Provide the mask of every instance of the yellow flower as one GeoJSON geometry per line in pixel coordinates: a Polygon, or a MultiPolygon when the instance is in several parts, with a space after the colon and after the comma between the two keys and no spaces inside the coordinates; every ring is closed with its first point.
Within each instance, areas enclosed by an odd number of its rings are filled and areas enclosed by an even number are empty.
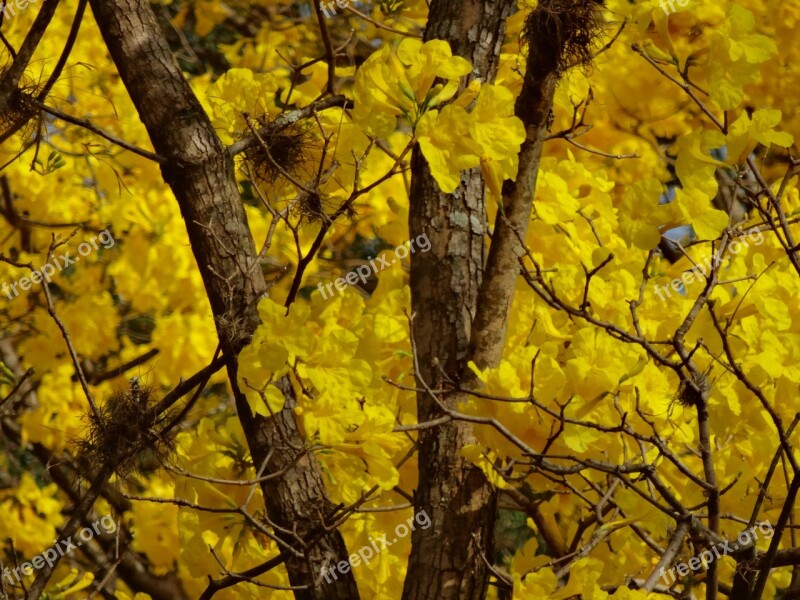
{"type": "Polygon", "coordinates": [[[481,147],[470,138],[467,120],[470,116],[463,108],[451,105],[443,108],[441,112],[432,110],[423,115],[415,129],[420,148],[428,162],[433,176],[442,190],[447,193],[452,193],[458,185],[461,172],[475,167],[480,164],[481,147]]]}
{"type": "Polygon", "coordinates": [[[440,40],[433,40],[424,44],[418,40],[406,39],[396,48],[385,47],[371,55],[357,72],[353,92],[356,105],[353,112],[354,120],[369,133],[381,137],[389,136],[397,127],[396,117],[404,116],[413,127],[427,110],[452,98],[458,89],[460,78],[471,72],[471,64],[465,59],[453,56],[448,44],[440,40]],[[436,78],[444,79],[447,83],[433,86],[436,78]]]}
{"type": "MultiPolygon", "coordinates": [[[[472,111],[467,113],[460,98],[440,111],[430,110],[421,117],[415,131],[421,149],[430,166],[432,174],[443,191],[452,194],[460,180],[460,173],[480,165],[486,182],[495,198],[500,196],[502,180],[515,177],[517,171],[519,147],[525,138],[525,130],[521,120],[513,116],[514,106],[513,94],[503,86],[486,85],[481,88],[472,111]]],[[[474,88],[468,88],[467,93],[474,94],[474,88]]]]}
{"type": "Polygon", "coordinates": [[[790,147],[794,140],[791,134],[773,130],[781,122],[782,114],[780,110],[772,109],[763,109],[754,111],[751,118],[747,113],[743,112],[739,118],[731,124],[727,137],[727,147],[731,161],[735,164],[742,164],[759,143],[767,147],[773,144],[782,147],[790,147]]]}

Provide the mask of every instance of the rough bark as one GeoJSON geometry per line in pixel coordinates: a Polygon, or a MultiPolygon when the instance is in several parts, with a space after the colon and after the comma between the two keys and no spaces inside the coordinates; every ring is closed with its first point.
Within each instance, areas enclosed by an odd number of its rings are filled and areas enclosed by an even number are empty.
{"type": "MultiPolygon", "coordinates": [[[[267,465],[264,475],[278,471],[285,461],[273,458],[287,448],[301,449],[305,446],[290,406],[270,420],[252,414],[236,383],[237,355],[259,322],[256,304],[266,289],[237,187],[232,159],[225,151],[208,118],[179,69],[149,4],[143,0],[90,0],[93,13],[114,62],[158,154],[167,160],[162,166],[163,177],[177,198],[212,309],[222,349],[228,360],[228,371],[236,400],[237,410],[256,468],[264,463],[275,443],[281,442],[267,465]]],[[[278,536],[294,547],[299,546],[295,534],[302,538],[322,529],[324,516],[330,507],[317,463],[312,454],[306,454],[281,477],[262,483],[268,517],[278,536]]],[[[294,593],[299,600],[359,598],[351,572],[328,584],[321,579],[321,570],[331,561],[346,560],[347,552],[342,536],[335,530],[325,534],[316,547],[306,549],[304,558],[291,558],[286,564],[292,586],[308,586],[294,593]]]]}
{"type": "MultiPolygon", "coordinates": [[[[427,234],[432,250],[411,255],[411,285],[414,343],[419,368],[417,378],[434,389],[448,388],[447,379],[458,380],[464,367],[483,268],[487,222],[482,181],[478,169],[464,174],[458,189],[452,194],[442,194],[431,175],[426,162],[418,149],[413,154],[409,223],[411,237],[427,234]]],[[[441,599],[477,599],[485,597],[489,573],[484,559],[492,560],[496,494],[482,472],[461,456],[461,449],[474,441],[471,425],[452,421],[440,427],[419,431],[419,483],[415,496],[415,511],[425,511],[433,526],[412,532],[412,548],[403,595],[404,600],[441,599]]],[[[467,0],[458,4],[443,0],[432,1],[425,39],[443,39],[450,43],[454,53],[470,60],[474,67],[472,76],[487,82],[493,80],[505,29],[505,22],[514,5],[514,1],[467,0]]],[[[442,410],[428,394],[417,394],[418,421],[423,422],[442,416],[442,410]]],[[[445,393],[439,399],[447,408],[454,408],[462,398],[456,393],[445,393]]]]}
{"type": "MultiPolygon", "coordinates": [[[[601,3],[583,4],[542,0],[529,18],[524,36],[529,46],[524,85],[514,110],[525,126],[526,136],[519,153],[519,170],[515,181],[505,183],[485,269],[483,260],[486,225],[484,200],[479,173],[472,172],[463,177],[461,187],[451,196],[439,193],[419,152],[414,155],[409,224],[412,237],[426,231],[432,243],[432,252],[412,256],[411,281],[415,341],[421,382],[434,389],[472,389],[477,381],[465,364],[471,359],[481,368],[496,366],[502,357],[508,319],[529,220],[543,145],[549,128],[554,92],[561,74],[575,64],[586,64],[591,60],[592,42],[599,28],[596,16],[601,3]]],[[[420,435],[420,487],[416,500],[417,510],[428,510],[434,525],[430,530],[415,532],[404,598],[484,598],[488,573],[485,562],[491,562],[496,497],[482,473],[460,457],[461,448],[475,440],[470,425],[451,422],[438,428],[423,430],[420,435]]],[[[455,53],[471,59],[478,75],[490,82],[509,7],[502,3],[489,7],[477,1],[456,6],[442,1],[432,3],[426,39],[438,37],[449,41],[455,53]]],[[[430,394],[418,394],[418,413],[421,422],[441,417],[442,411],[430,394]]],[[[439,401],[449,410],[466,398],[462,393],[445,394],[439,401]]],[[[564,548],[552,548],[558,554],[564,548]]]]}

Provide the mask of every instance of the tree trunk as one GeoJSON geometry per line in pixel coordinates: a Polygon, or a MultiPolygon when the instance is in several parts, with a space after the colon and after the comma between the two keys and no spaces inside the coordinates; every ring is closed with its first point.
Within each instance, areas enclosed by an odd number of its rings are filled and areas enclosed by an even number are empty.
{"type": "MultiPolygon", "coordinates": [[[[150,7],[145,0],[91,0],[92,11],[114,62],[158,154],[166,159],[161,173],[177,199],[212,308],[222,349],[228,360],[228,371],[240,420],[257,470],[263,464],[274,445],[278,445],[263,474],[274,473],[287,465],[304,446],[288,396],[286,408],[270,420],[253,415],[236,382],[237,356],[258,324],[257,303],[266,289],[237,187],[232,159],[227,155],[208,118],[179,69],[150,7]]],[[[300,546],[291,531],[303,539],[321,531],[331,508],[318,465],[312,454],[305,454],[282,477],[261,483],[269,517],[277,536],[293,547],[300,546]]],[[[286,564],[292,586],[308,586],[294,593],[299,600],[357,599],[359,595],[351,572],[327,584],[320,575],[330,561],[346,560],[347,552],[342,536],[335,530],[324,534],[315,547],[305,549],[303,558],[289,557],[286,564]]]]}
{"type": "MultiPolygon", "coordinates": [[[[427,233],[432,250],[411,255],[411,288],[415,352],[420,367],[416,377],[435,390],[448,388],[447,378],[459,381],[467,357],[471,327],[482,276],[487,225],[483,185],[479,169],[463,174],[459,188],[452,195],[440,192],[420,151],[416,148],[412,160],[409,225],[411,238],[427,233]]],[[[491,562],[493,553],[493,532],[496,513],[496,493],[481,471],[461,456],[462,447],[475,441],[470,424],[451,422],[439,427],[419,431],[419,482],[415,496],[415,511],[425,511],[433,526],[412,532],[412,548],[403,595],[404,600],[484,599],[489,578],[485,559],[491,562]]],[[[425,39],[442,39],[450,43],[453,53],[473,62],[473,76],[490,83],[495,74],[506,21],[515,3],[510,0],[466,0],[458,4],[445,0],[432,1],[425,39]]],[[[435,400],[425,393],[417,394],[418,420],[423,423],[443,414],[435,400]]],[[[440,402],[453,409],[462,398],[456,393],[441,394],[440,402]]]]}

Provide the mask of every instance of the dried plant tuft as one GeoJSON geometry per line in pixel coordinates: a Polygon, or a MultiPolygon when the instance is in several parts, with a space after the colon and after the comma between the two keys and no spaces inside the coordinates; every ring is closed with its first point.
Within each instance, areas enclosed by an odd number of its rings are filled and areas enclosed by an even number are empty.
{"type": "MultiPolygon", "coordinates": [[[[39,126],[43,117],[43,111],[36,105],[35,100],[37,89],[33,84],[24,83],[17,89],[13,90],[5,108],[0,114],[0,136],[5,136],[23,130],[23,137],[29,137],[39,126]]],[[[1,81],[5,71],[0,71],[0,79],[1,81]]]]}
{"type": "Polygon", "coordinates": [[[151,470],[163,464],[167,457],[174,449],[173,438],[159,434],[159,428],[170,416],[154,417],[153,408],[155,404],[152,388],[140,385],[135,378],[128,388],[119,391],[109,398],[106,403],[98,407],[98,414],[90,413],[87,437],[78,443],[80,457],[88,463],[93,465],[108,464],[113,467],[118,476],[124,477],[132,471],[142,472],[151,470]]]}
{"type": "Polygon", "coordinates": [[[698,406],[702,406],[705,402],[711,389],[711,383],[707,375],[702,373],[697,376],[695,376],[681,382],[676,397],[678,403],[685,407],[698,406]]]}
{"type": "Polygon", "coordinates": [[[325,211],[324,200],[321,194],[317,192],[307,192],[302,190],[298,193],[296,207],[296,212],[301,218],[305,218],[309,222],[314,222],[319,221],[323,223],[329,221],[329,217],[325,211]]]}
{"type": "MultiPolygon", "coordinates": [[[[292,124],[261,136],[263,143],[258,142],[245,151],[245,159],[252,169],[253,174],[260,180],[268,184],[285,183],[289,181],[288,175],[296,180],[306,178],[307,174],[303,172],[311,157],[317,141],[309,130],[298,124],[292,124]]],[[[259,119],[259,126],[264,127],[264,123],[259,119]]]]}
{"type": "Polygon", "coordinates": [[[603,23],[601,12],[603,5],[602,0],[540,0],[537,7],[528,16],[523,34],[531,52],[536,56],[536,65],[541,68],[542,74],[555,71],[561,73],[574,66],[588,67],[593,58],[597,43],[603,32],[603,23]]]}

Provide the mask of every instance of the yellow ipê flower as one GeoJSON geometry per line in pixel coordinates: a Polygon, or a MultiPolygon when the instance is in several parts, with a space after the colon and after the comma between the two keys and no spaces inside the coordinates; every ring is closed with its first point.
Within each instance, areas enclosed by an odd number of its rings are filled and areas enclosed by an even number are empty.
{"type": "Polygon", "coordinates": [[[353,93],[355,102],[353,119],[367,134],[386,138],[398,129],[397,117],[404,117],[418,141],[434,177],[442,190],[449,193],[455,190],[462,171],[480,166],[489,190],[496,197],[500,197],[503,180],[516,176],[520,144],[525,138],[524,125],[514,114],[514,94],[507,87],[496,85],[483,85],[476,79],[451,104],[443,105],[455,97],[463,77],[472,71],[471,64],[465,58],[453,56],[449,45],[440,39],[424,43],[414,39],[405,39],[397,48],[385,47],[370,56],[357,72],[353,93]]]}
{"type": "Polygon", "coordinates": [[[460,79],[472,70],[471,64],[466,59],[452,55],[449,45],[441,40],[434,40],[424,43],[414,39],[406,39],[396,48],[386,46],[369,57],[357,72],[353,93],[355,101],[354,120],[369,133],[381,137],[388,136],[397,128],[397,116],[405,116],[412,128],[427,110],[452,98],[458,90],[460,79]],[[437,78],[445,80],[445,84],[433,85],[437,78]]]}
{"type": "Polygon", "coordinates": [[[514,100],[512,92],[503,86],[485,85],[480,90],[473,109],[468,113],[459,99],[439,111],[430,110],[421,117],[415,131],[421,149],[430,166],[432,174],[442,191],[452,193],[458,185],[461,171],[480,166],[488,188],[495,197],[500,197],[502,181],[516,175],[518,164],[518,152],[526,134],[521,120],[514,116],[514,100]]]}

